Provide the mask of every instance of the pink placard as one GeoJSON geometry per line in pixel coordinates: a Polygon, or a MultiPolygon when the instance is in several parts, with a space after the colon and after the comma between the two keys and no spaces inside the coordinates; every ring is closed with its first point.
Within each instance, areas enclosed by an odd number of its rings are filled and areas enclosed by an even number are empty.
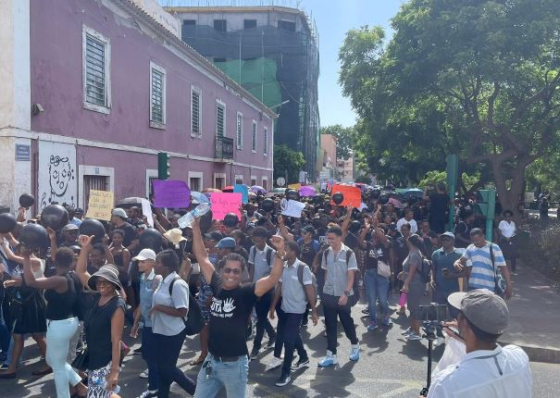
{"type": "Polygon", "coordinates": [[[231,212],[235,213],[241,220],[240,208],[242,204],[242,193],[212,193],[210,200],[211,200],[211,206],[213,217],[213,219],[219,220],[223,220],[226,215],[231,212]]]}

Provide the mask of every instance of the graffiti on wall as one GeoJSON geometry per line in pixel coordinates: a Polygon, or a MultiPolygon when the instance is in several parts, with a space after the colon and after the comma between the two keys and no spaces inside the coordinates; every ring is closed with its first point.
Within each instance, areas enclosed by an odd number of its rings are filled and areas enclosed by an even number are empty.
{"type": "Polygon", "coordinates": [[[39,156],[38,185],[39,211],[53,202],[60,204],[65,203],[76,207],[77,199],[76,158],[76,151],[74,145],[39,141],[39,156]]]}

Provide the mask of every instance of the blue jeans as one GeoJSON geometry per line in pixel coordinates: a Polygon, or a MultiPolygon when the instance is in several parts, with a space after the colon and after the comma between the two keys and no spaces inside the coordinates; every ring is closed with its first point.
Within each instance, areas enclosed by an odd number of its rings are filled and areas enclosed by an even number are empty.
{"type": "Polygon", "coordinates": [[[74,386],[81,382],[81,378],[66,361],[71,340],[78,328],[79,321],[77,317],[60,320],[48,320],[47,324],[46,343],[47,341],[46,362],[53,369],[55,385],[58,398],[70,398],[69,388],[69,384],[74,386]]]}
{"type": "Polygon", "coordinates": [[[389,279],[383,277],[378,274],[377,269],[369,269],[365,271],[364,280],[368,300],[369,310],[369,314],[371,322],[375,322],[377,318],[376,314],[377,304],[376,306],[378,300],[384,317],[389,316],[389,305],[387,300],[389,287],[389,279]]]}
{"type": "Polygon", "coordinates": [[[210,353],[204,362],[198,375],[196,389],[194,398],[212,398],[217,396],[224,386],[228,398],[242,398],[246,397],[249,362],[247,356],[240,356],[238,360],[233,362],[221,362],[214,358],[210,353]],[[210,365],[211,371],[207,370],[210,365]]]}

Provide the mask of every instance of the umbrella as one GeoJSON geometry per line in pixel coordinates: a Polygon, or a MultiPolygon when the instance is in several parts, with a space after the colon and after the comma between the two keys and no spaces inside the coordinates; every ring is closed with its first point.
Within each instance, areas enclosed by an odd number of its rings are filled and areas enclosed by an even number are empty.
{"type": "Polygon", "coordinates": [[[265,194],[267,193],[266,189],[260,186],[255,185],[251,187],[250,190],[255,193],[258,194],[258,193],[265,194]]]}
{"type": "Polygon", "coordinates": [[[138,197],[128,197],[117,202],[116,208],[120,208],[127,209],[134,206],[141,207],[142,205],[142,198],[138,197]]]}
{"type": "Polygon", "coordinates": [[[215,193],[213,192],[221,193],[222,191],[218,189],[212,188],[206,188],[201,192],[204,193],[215,193]]]}
{"type": "Polygon", "coordinates": [[[316,191],[314,187],[310,186],[301,186],[299,190],[299,195],[303,197],[309,197],[314,196],[316,195],[316,191]]]}
{"type": "Polygon", "coordinates": [[[209,198],[204,194],[196,191],[192,191],[191,194],[191,198],[199,202],[200,203],[210,203],[209,198]]]}
{"type": "Polygon", "coordinates": [[[222,187],[222,191],[224,192],[228,191],[226,192],[232,192],[234,191],[234,187],[232,186],[227,186],[223,188],[222,187]]]}
{"type": "Polygon", "coordinates": [[[394,198],[389,198],[388,203],[392,203],[395,207],[400,209],[401,208],[403,207],[402,203],[398,200],[394,198]]]}

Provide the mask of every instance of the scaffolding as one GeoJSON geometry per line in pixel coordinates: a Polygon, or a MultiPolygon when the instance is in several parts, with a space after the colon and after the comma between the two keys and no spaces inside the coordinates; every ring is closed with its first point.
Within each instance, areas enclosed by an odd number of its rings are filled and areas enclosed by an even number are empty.
{"type": "MultiPolygon", "coordinates": [[[[318,100],[319,53],[315,26],[304,13],[296,9],[261,8],[252,6],[242,10],[244,15],[278,12],[288,12],[293,16],[302,20],[301,29],[284,29],[270,24],[235,30],[220,30],[208,25],[208,19],[195,19],[195,23],[182,23],[182,39],[265,104],[279,114],[275,127],[275,144],[284,144],[293,149],[302,152],[306,159],[306,170],[311,179],[315,179],[320,127],[318,100]]],[[[170,3],[184,5],[188,2],[191,7],[168,8],[167,10],[180,18],[196,18],[203,6],[224,6],[225,1],[182,1],[160,0],[164,3],[170,3]]],[[[226,20],[235,11],[229,8],[225,13],[223,7],[215,10],[215,14],[226,20]]],[[[264,4],[293,3],[289,1],[259,1],[264,4]]],[[[246,5],[255,1],[233,1],[229,4],[246,5]]],[[[204,9],[203,13],[214,13],[214,10],[204,9]]]]}

